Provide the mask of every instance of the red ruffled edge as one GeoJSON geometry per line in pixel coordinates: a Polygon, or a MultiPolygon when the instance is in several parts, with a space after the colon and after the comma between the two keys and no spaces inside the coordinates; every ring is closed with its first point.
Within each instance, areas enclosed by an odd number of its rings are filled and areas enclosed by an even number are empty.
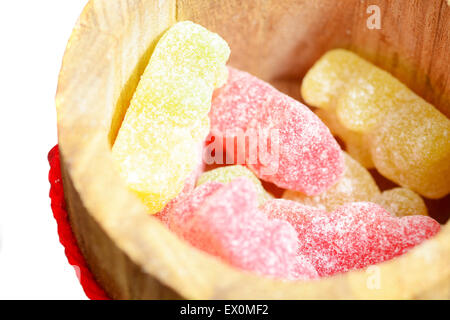
{"type": "Polygon", "coordinates": [[[65,253],[69,263],[74,267],[78,278],[83,289],[88,298],[94,300],[110,300],[107,294],[100,286],[95,279],[88,266],[79,248],[75,237],[72,231],[67,212],[61,175],[59,149],[57,145],[50,150],[48,155],[48,159],[50,166],[49,174],[51,206],[58,228],[58,233],[60,242],[65,249],[65,253]]]}

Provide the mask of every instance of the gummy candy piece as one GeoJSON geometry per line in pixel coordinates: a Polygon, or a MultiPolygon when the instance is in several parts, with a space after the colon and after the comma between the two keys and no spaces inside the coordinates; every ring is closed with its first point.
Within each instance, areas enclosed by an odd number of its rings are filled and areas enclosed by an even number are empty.
{"type": "Polygon", "coordinates": [[[297,260],[294,266],[293,271],[290,275],[286,277],[287,279],[294,280],[310,280],[319,278],[319,274],[318,273],[310,261],[300,254],[297,255],[297,260]]]}
{"type": "Polygon", "coordinates": [[[200,176],[197,182],[197,185],[201,185],[207,182],[213,181],[220,182],[225,184],[230,182],[236,178],[241,177],[245,177],[249,179],[254,185],[256,189],[258,196],[258,203],[261,204],[270,199],[273,198],[263,187],[260,180],[248,169],[246,167],[239,165],[220,167],[204,173],[200,176]]]}
{"type": "Polygon", "coordinates": [[[175,207],[177,207],[178,203],[191,193],[191,191],[195,188],[197,180],[204,171],[206,166],[201,161],[196,170],[193,171],[186,181],[183,189],[174,199],[170,200],[162,210],[155,214],[155,217],[160,219],[164,224],[169,225],[170,216],[175,207]]]}
{"type": "Polygon", "coordinates": [[[450,121],[433,107],[427,108],[420,104],[411,104],[397,107],[396,112],[391,112],[369,136],[370,140],[369,146],[375,166],[382,175],[402,186],[413,190],[426,197],[434,199],[440,198],[450,193],[450,121]]]}
{"type": "Polygon", "coordinates": [[[235,163],[241,164],[245,163],[259,178],[273,183],[280,187],[300,191],[311,196],[323,192],[337,181],[343,172],[343,156],[338,144],[328,129],[313,112],[299,102],[280,92],[267,83],[245,72],[229,68],[229,78],[227,83],[214,94],[210,115],[211,123],[211,135],[222,140],[223,136],[227,140],[238,141],[235,145],[235,150],[226,150],[227,154],[235,154],[235,163]],[[249,142],[239,143],[240,137],[245,134],[249,142]],[[243,155],[244,161],[239,161],[239,155],[243,155]]]}
{"type": "Polygon", "coordinates": [[[352,131],[343,126],[339,121],[334,111],[329,111],[322,109],[316,109],[315,113],[327,126],[330,130],[333,135],[341,139],[345,144],[345,149],[351,157],[357,161],[364,167],[368,169],[374,168],[374,166],[368,145],[368,140],[367,136],[358,132],[352,131]]]}
{"type": "Polygon", "coordinates": [[[209,111],[214,88],[224,82],[225,64],[230,52],[228,45],[219,36],[192,22],[184,21],[173,25],[160,39],[145,70],[130,104],[112,150],[113,156],[117,162],[120,174],[124,177],[129,188],[137,194],[147,206],[150,213],[156,213],[181,192],[187,178],[198,163],[198,152],[209,131],[209,120],[207,115],[209,111]]]}
{"type": "Polygon", "coordinates": [[[328,110],[336,109],[337,115],[342,124],[347,128],[354,131],[363,133],[371,131],[376,124],[382,119],[386,112],[400,104],[410,103],[415,100],[422,100],[395,78],[385,71],[376,67],[352,52],[341,49],[336,49],[328,52],[312,67],[305,77],[302,84],[302,95],[305,101],[315,106],[328,110]]]}
{"type": "Polygon", "coordinates": [[[371,201],[378,204],[384,208],[389,212],[394,215],[398,217],[408,216],[415,215],[428,215],[427,208],[422,198],[417,194],[411,190],[406,188],[396,188],[384,191],[380,194],[375,196],[371,201]]]}
{"type": "Polygon", "coordinates": [[[265,275],[284,278],[303,277],[298,273],[306,272],[302,275],[308,278],[311,271],[311,266],[307,267],[303,262],[299,267],[298,248],[297,235],[294,229],[289,223],[275,219],[271,220],[257,208],[258,204],[254,184],[246,178],[238,178],[221,187],[219,182],[208,182],[198,187],[180,204],[171,217],[171,223],[172,229],[194,246],[224,260],[235,267],[265,275]]]}
{"type": "Polygon", "coordinates": [[[359,70],[364,70],[362,59],[356,59],[354,54],[347,54],[347,50],[336,49],[328,52],[317,61],[306,74],[302,80],[301,91],[302,98],[309,104],[322,109],[329,111],[335,110],[338,98],[347,85],[347,82],[354,79],[359,70]]]}
{"type": "Polygon", "coordinates": [[[378,68],[349,51],[340,49],[328,52],[314,65],[304,78],[301,91],[305,101],[328,112],[336,112],[339,122],[347,129],[363,134],[374,165],[382,175],[402,186],[409,188],[426,197],[433,198],[441,198],[450,192],[450,179],[447,178],[450,172],[450,120],[388,73],[378,68]]]}
{"type": "Polygon", "coordinates": [[[262,210],[267,213],[270,218],[285,220],[295,227],[299,238],[299,253],[306,257],[316,269],[320,276],[327,276],[355,269],[359,269],[388,260],[400,255],[439,232],[440,226],[434,219],[424,216],[409,216],[401,218],[394,217],[381,207],[373,203],[365,202],[350,203],[340,207],[332,213],[327,213],[322,210],[295,202],[281,199],[269,200],[262,206],[262,210]]]}
{"type": "Polygon", "coordinates": [[[336,209],[345,203],[361,201],[369,201],[380,193],[379,189],[370,173],[355,160],[346,153],[344,151],[345,167],[343,176],[338,181],[338,182],[326,191],[316,196],[307,196],[298,192],[290,190],[286,190],[283,196],[284,199],[293,200],[303,204],[316,207],[330,212],[336,209]]]}

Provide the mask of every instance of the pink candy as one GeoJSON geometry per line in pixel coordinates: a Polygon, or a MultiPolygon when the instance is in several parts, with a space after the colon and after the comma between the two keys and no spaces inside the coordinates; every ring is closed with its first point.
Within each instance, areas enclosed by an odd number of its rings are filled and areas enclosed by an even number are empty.
{"type": "Polygon", "coordinates": [[[253,185],[249,180],[240,178],[225,185],[213,182],[206,183],[198,187],[176,205],[172,210],[169,221],[169,227],[175,232],[197,248],[220,258],[236,267],[261,274],[277,277],[293,279],[308,279],[317,277],[317,273],[308,260],[302,257],[298,257],[298,250],[297,233],[289,223],[276,219],[269,220],[265,214],[258,210],[257,194],[253,185]]]}
{"type": "Polygon", "coordinates": [[[297,260],[295,264],[292,272],[290,276],[286,277],[289,279],[294,280],[309,280],[319,278],[319,275],[315,268],[309,260],[304,256],[300,254],[297,254],[297,260]]]}
{"type": "Polygon", "coordinates": [[[299,253],[303,255],[313,264],[320,276],[327,276],[355,269],[362,268],[391,259],[402,254],[437,233],[441,227],[436,221],[426,216],[409,216],[401,218],[395,218],[381,207],[373,203],[361,202],[347,204],[328,214],[322,210],[300,204],[292,201],[278,199],[266,202],[261,209],[271,218],[285,220],[292,224],[298,233],[299,245],[299,253]]]}
{"type": "MultiPolygon", "coordinates": [[[[269,200],[259,207],[257,195],[253,182],[245,178],[238,178],[229,183],[207,182],[194,189],[198,174],[205,169],[201,166],[186,182],[184,190],[157,215],[169,228],[195,247],[217,257],[233,266],[260,274],[293,280],[307,280],[362,268],[388,260],[400,255],[437,233],[440,227],[437,221],[425,216],[394,217],[377,204],[365,202],[350,203],[340,207],[331,213],[295,202],[281,199],[269,200]]],[[[229,76],[227,84],[215,93],[210,114],[212,135],[219,146],[215,153],[234,157],[233,163],[246,164],[259,178],[273,183],[279,187],[299,191],[307,195],[315,195],[323,192],[335,183],[343,175],[344,163],[341,149],[325,125],[306,107],[297,101],[283,94],[268,84],[244,72],[229,67],[229,76]],[[242,133],[247,140],[240,140],[242,133]]]]}
{"type": "Polygon", "coordinates": [[[235,162],[239,162],[238,156],[243,154],[245,164],[260,178],[271,182],[282,188],[300,191],[308,195],[313,195],[323,192],[337,181],[343,173],[344,168],[342,152],[329,130],[314,113],[301,103],[280,92],[265,82],[245,72],[229,68],[229,76],[227,84],[217,91],[213,99],[210,115],[211,123],[211,135],[218,139],[233,140],[242,133],[254,140],[246,143],[235,143],[235,150],[227,150],[228,155],[233,153],[235,162]],[[251,149],[252,142],[256,144],[256,149],[251,149]]]}

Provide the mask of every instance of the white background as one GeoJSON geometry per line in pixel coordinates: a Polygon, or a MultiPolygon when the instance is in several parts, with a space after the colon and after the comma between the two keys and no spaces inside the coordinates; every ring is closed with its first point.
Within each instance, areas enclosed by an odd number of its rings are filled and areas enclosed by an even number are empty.
{"type": "Polygon", "coordinates": [[[1,0],[0,5],[0,108],[1,112],[0,137],[0,174],[0,299],[86,299],[73,269],[68,263],[58,239],[56,225],[50,209],[47,152],[57,143],[55,106],[54,101],[58,74],[64,50],[72,29],[87,0],[1,0]]]}

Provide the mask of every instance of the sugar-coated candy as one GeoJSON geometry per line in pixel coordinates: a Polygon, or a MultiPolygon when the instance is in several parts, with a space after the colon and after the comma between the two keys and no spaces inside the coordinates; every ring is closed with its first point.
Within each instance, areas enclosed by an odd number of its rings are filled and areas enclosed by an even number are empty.
{"type": "Polygon", "coordinates": [[[450,127],[450,120],[428,103],[388,73],[378,68],[351,52],[341,49],[328,52],[310,69],[303,81],[301,90],[303,97],[307,103],[323,109],[327,112],[335,112],[341,125],[350,131],[362,134],[367,141],[367,146],[374,164],[378,171],[384,176],[400,185],[411,189],[428,198],[441,198],[450,192],[450,127]]]}
{"type": "Polygon", "coordinates": [[[117,163],[120,174],[124,177],[129,188],[137,194],[147,206],[151,214],[159,211],[182,191],[186,180],[198,164],[199,159],[198,154],[204,140],[209,132],[209,112],[214,88],[223,84],[226,73],[225,66],[230,50],[226,42],[217,35],[192,22],[184,21],[174,25],[164,34],[157,44],[132,99],[112,149],[113,156],[117,163]]]}
{"type": "Polygon", "coordinates": [[[211,123],[211,135],[228,140],[236,141],[235,150],[226,150],[227,153],[236,154],[235,163],[241,164],[245,163],[259,178],[273,183],[280,187],[303,192],[309,196],[323,192],[337,181],[342,174],[344,167],[341,149],[329,130],[312,111],[299,102],[280,92],[267,83],[245,72],[229,68],[229,75],[227,83],[214,94],[210,115],[211,123]],[[248,143],[239,143],[240,134],[248,137],[248,143]],[[238,161],[241,154],[244,161],[238,161]]]}
{"type": "Polygon", "coordinates": [[[384,208],[390,213],[394,215],[399,217],[415,215],[428,215],[427,208],[424,201],[418,194],[411,190],[406,188],[394,188],[389,190],[384,191],[380,194],[376,195],[371,201],[378,204],[384,208]]]}
{"type": "Polygon", "coordinates": [[[299,192],[287,190],[284,193],[282,198],[295,201],[308,205],[320,208],[330,212],[342,205],[349,202],[364,201],[369,201],[380,193],[379,189],[370,173],[355,160],[346,153],[344,153],[345,165],[344,174],[338,181],[338,182],[326,191],[316,196],[308,196],[299,192]]]}
{"type": "Polygon", "coordinates": [[[183,238],[188,237],[190,230],[186,226],[187,224],[201,207],[207,198],[223,187],[223,184],[219,182],[207,182],[197,187],[180,199],[171,209],[168,214],[168,227],[173,231],[183,238]]]}
{"type": "Polygon", "coordinates": [[[194,246],[211,254],[236,267],[255,272],[260,274],[283,278],[306,278],[315,277],[314,270],[306,259],[299,259],[297,235],[293,227],[288,222],[275,219],[269,220],[266,215],[259,210],[256,191],[253,183],[248,178],[238,178],[224,185],[217,182],[208,182],[199,186],[187,197],[181,201],[171,216],[170,225],[173,230],[194,246]]]}
{"type": "Polygon", "coordinates": [[[426,108],[420,104],[410,104],[397,107],[396,112],[392,112],[369,135],[370,141],[369,146],[375,166],[382,175],[402,186],[411,189],[424,196],[433,199],[443,197],[450,193],[450,121],[438,111],[432,107],[426,108]]]}
{"type": "Polygon", "coordinates": [[[433,199],[435,200],[423,198],[425,199],[423,199],[425,203],[427,209],[428,215],[432,217],[442,224],[446,224],[450,219],[450,194],[446,196],[446,197],[438,199],[433,199]]]}
{"type": "Polygon", "coordinates": [[[328,52],[310,69],[303,80],[301,91],[306,102],[323,109],[330,110],[336,110],[338,118],[345,127],[351,130],[362,133],[371,131],[378,122],[382,119],[386,112],[400,104],[409,103],[415,99],[421,99],[404,85],[384,70],[378,68],[352,52],[342,49],[336,49],[328,52]]]}
{"type": "Polygon", "coordinates": [[[197,185],[200,185],[212,181],[220,182],[225,184],[230,182],[236,178],[241,177],[245,177],[249,179],[254,185],[257,192],[259,205],[272,198],[273,198],[263,187],[260,180],[247,168],[243,166],[239,165],[233,165],[221,167],[205,172],[198,178],[197,185]]]}
{"type": "MultiPolygon", "coordinates": [[[[254,200],[255,186],[253,183],[253,188],[249,188],[249,184],[247,178],[239,178],[233,182],[234,187],[229,186],[225,187],[223,183],[215,181],[207,181],[202,183],[174,205],[168,215],[169,219],[168,227],[183,238],[188,239],[195,246],[199,247],[197,242],[192,240],[192,232],[191,221],[197,214],[198,211],[211,201],[215,201],[215,197],[221,199],[223,195],[230,195],[229,201],[232,202],[234,197],[229,193],[228,188],[234,188],[241,198],[246,197],[244,204],[239,207],[240,212],[236,207],[227,213],[231,215],[245,214],[243,210],[250,211],[263,219],[256,219],[256,223],[252,226],[255,230],[261,228],[258,232],[262,232],[266,236],[271,237],[267,233],[272,231],[264,225],[268,223],[262,212],[254,211],[254,200]],[[243,183],[239,181],[244,179],[247,181],[243,183]],[[241,193],[247,192],[246,196],[241,193]]],[[[287,254],[289,266],[280,266],[274,267],[263,264],[255,269],[259,273],[268,275],[272,275],[292,280],[305,280],[317,278],[318,276],[317,272],[310,262],[303,256],[296,254],[295,260],[289,256],[290,248],[295,245],[289,240],[292,229],[282,224],[281,230],[274,228],[279,235],[274,238],[280,240],[275,243],[280,245],[282,233],[287,230],[288,242],[288,247],[287,252],[281,245],[277,250],[277,255],[283,255],[285,250],[287,254]],[[275,268],[281,268],[279,271],[275,268]]],[[[262,234],[259,234],[256,238],[248,240],[238,237],[235,241],[261,241],[262,234]]],[[[239,267],[242,263],[238,261],[245,258],[242,256],[236,256],[237,261],[231,262],[227,260],[231,264],[239,267]]],[[[227,219],[226,215],[216,214],[216,217],[222,217],[219,223],[226,223],[227,219]]],[[[232,241],[231,237],[239,231],[232,231],[224,241],[232,241]]],[[[214,254],[226,260],[226,252],[212,254],[214,254]]],[[[203,209],[205,216],[207,213],[207,209],[203,209]]],[[[256,244],[249,244],[248,247],[252,247],[256,244]]],[[[222,233],[213,235],[220,237],[222,233]]],[[[241,223],[247,223],[245,218],[241,223]]],[[[283,259],[281,256],[276,259],[283,259]]],[[[211,217],[204,217],[213,219],[212,215],[211,217]]],[[[226,242],[222,243],[226,247],[226,242]]],[[[235,218],[240,219],[237,215],[235,218]]],[[[237,222],[235,225],[240,226],[237,222]]],[[[261,255],[266,253],[261,252],[261,255]]]]}
{"type": "Polygon", "coordinates": [[[440,225],[434,220],[426,216],[409,216],[398,218],[393,216],[377,204],[366,202],[357,202],[345,204],[331,213],[292,201],[281,199],[269,200],[262,206],[262,210],[267,213],[270,218],[285,220],[295,227],[299,241],[299,253],[308,259],[313,265],[320,276],[327,276],[355,269],[359,269],[388,260],[400,255],[434,235],[440,230],[440,225]]]}
{"type": "Polygon", "coordinates": [[[342,140],[345,144],[345,149],[348,153],[351,156],[357,161],[364,167],[368,169],[374,168],[374,166],[370,152],[368,138],[367,136],[361,133],[349,130],[341,124],[335,112],[333,111],[321,109],[314,110],[318,117],[327,125],[333,135],[337,137],[342,140]]]}

